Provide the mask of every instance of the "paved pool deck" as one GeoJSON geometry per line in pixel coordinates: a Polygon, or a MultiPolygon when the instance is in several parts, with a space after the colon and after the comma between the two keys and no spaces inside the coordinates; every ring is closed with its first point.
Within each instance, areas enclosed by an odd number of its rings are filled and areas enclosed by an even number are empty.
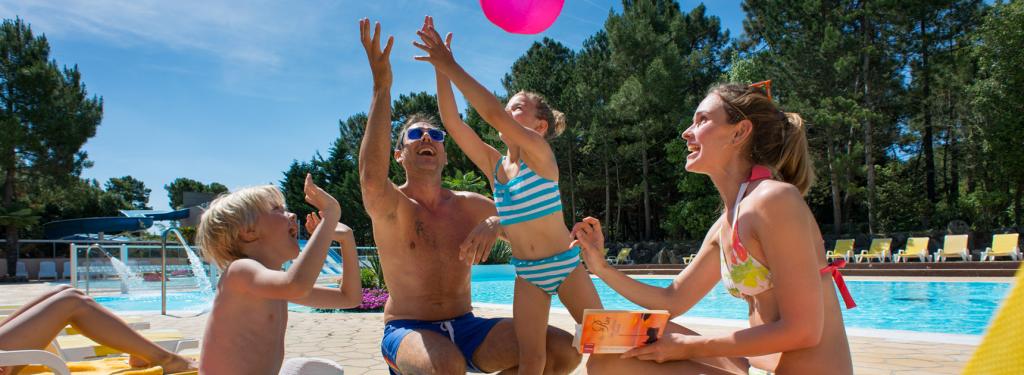
{"type": "MultiPolygon", "coordinates": [[[[904,331],[848,329],[856,374],[958,374],[978,345],[981,336],[963,335],[923,334],[904,331]]],[[[334,360],[343,365],[347,375],[374,374],[387,375],[387,368],[381,357],[379,344],[383,326],[382,313],[342,313],[330,314],[291,312],[286,339],[286,357],[320,357],[334,360]]],[[[172,328],[180,330],[186,337],[201,338],[208,315],[179,317],[155,315],[144,315],[154,329],[172,328]]],[[[0,305],[20,304],[52,287],[45,282],[18,284],[0,284],[0,305]]],[[[683,316],[676,321],[704,335],[724,334],[746,326],[743,321],[699,318],[690,318],[683,316]]],[[[486,317],[511,317],[511,305],[474,304],[474,314],[486,317]]],[[[854,278],[850,280],[929,281],[971,281],[1010,282],[1011,278],[995,278],[958,280],[922,278],[854,278]]],[[[566,311],[556,309],[551,312],[550,324],[571,332],[575,323],[566,311]]],[[[581,366],[575,373],[585,373],[581,366]]]]}

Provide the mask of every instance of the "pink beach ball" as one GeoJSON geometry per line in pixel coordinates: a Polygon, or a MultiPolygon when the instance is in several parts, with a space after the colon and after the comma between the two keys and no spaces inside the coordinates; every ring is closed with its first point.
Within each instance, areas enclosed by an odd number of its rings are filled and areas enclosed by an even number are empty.
{"type": "Polygon", "coordinates": [[[560,13],[564,4],[564,0],[479,0],[486,17],[493,23],[509,33],[524,34],[536,34],[542,32],[552,25],[560,13]]]}

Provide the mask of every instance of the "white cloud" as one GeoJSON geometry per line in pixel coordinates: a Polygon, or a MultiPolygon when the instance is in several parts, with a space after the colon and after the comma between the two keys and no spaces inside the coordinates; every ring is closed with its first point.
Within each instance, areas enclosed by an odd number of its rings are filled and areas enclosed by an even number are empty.
{"type": "Polygon", "coordinates": [[[150,45],[191,53],[197,51],[231,65],[238,64],[273,70],[280,68],[296,38],[307,37],[316,30],[329,4],[316,4],[304,3],[302,7],[292,6],[285,2],[257,4],[250,2],[225,2],[194,0],[170,1],[143,0],[67,1],[53,0],[19,1],[0,4],[0,13],[20,16],[32,25],[35,31],[67,38],[79,37],[102,40],[127,48],[138,48],[150,45]]]}

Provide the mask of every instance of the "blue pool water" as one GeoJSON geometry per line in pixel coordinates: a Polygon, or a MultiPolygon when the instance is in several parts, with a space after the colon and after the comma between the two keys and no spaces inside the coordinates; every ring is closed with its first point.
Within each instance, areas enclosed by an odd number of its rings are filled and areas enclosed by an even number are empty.
{"type": "MultiPolygon", "coordinates": [[[[159,312],[161,308],[161,297],[158,291],[157,293],[150,293],[110,296],[102,296],[93,298],[102,305],[112,310],[122,312],[159,312]]],[[[200,312],[207,309],[211,306],[213,295],[208,293],[203,293],[196,291],[190,292],[168,292],[167,305],[167,311],[179,311],[200,312]]]]}
{"type": "MultiPolygon", "coordinates": [[[[843,311],[846,326],[851,327],[979,335],[983,333],[995,310],[1008,293],[1010,284],[977,282],[907,282],[847,281],[848,285],[859,307],[843,311]]],[[[510,269],[499,266],[475,266],[472,287],[473,302],[501,304],[511,304],[513,300],[514,277],[510,269]]],[[[683,316],[743,320],[747,318],[747,304],[741,300],[731,297],[720,284],[683,316]]],[[[97,297],[98,302],[116,311],[160,311],[160,294],[141,295],[97,297]]],[[[195,292],[185,293],[169,293],[168,311],[201,311],[209,307],[211,297],[195,292]]],[[[612,290],[602,281],[595,279],[595,285],[606,309],[635,309],[640,307],[630,302],[612,290]]],[[[671,279],[638,279],[647,284],[664,287],[671,283],[671,279]]],[[[552,306],[565,307],[555,298],[552,306]]]]}
{"type": "MultiPolygon", "coordinates": [[[[80,280],[78,284],[79,289],[85,290],[88,284],[89,289],[94,290],[114,291],[119,290],[121,286],[121,282],[116,279],[105,279],[103,280],[80,280]]],[[[169,277],[167,281],[166,285],[169,290],[184,290],[195,289],[199,286],[193,277],[169,277]]],[[[141,293],[159,293],[161,286],[160,281],[144,281],[137,285],[131,285],[133,293],[137,291],[141,293]]],[[[54,284],[70,284],[69,280],[62,280],[60,281],[55,281],[54,284]]]]}
{"type": "MultiPolygon", "coordinates": [[[[982,335],[994,312],[1009,290],[1009,283],[959,282],[897,282],[847,281],[848,286],[857,303],[857,307],[849,310],[843,309],[845,323],[847,327],[908,330],[913,331],[982,335]]],[[[742,300],[733,297],[719,284],[684,316],[695,317],[747,320],[748,305],[742,300]]],[[[490,280],[474,282],[472,286],[474,302],[512,304],[513,281],[490,280]]],[[[595,279],[595,285],[606,309],[636,309],[640,308],[609,288],[604,282],[595,279]]],[[[671,279],[639,279],[644,283],[664,287],[672,283],[671,279]]],[[[556,298],[551,301],[553,306],[564,307],[556,298]]]]}

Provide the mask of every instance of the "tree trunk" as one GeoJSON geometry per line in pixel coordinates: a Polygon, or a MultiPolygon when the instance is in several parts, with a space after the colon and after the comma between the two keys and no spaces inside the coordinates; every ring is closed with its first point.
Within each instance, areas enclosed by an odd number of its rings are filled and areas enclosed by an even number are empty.
{"type": "Polygon", "coordinates": [[[642,164],[644,207],[644,240],[649,240],[651,237],[650,225],[651,221],[649,193],[649,175],[648,169],[649,165],[647,154],[646,132],[641,137],[641,150],[642,164]]]}
{"type": "Polygon", "coordinates": [[[622,210],[622,194],[620,174],[620,166],[617,162],[615,166],[616,182],[616,205],[617,205],[615,221],[616,234],[621,236],[622,232],[621,222],[622,210]]]}
{"type": "Polygon", "coordinates": [[[1014,196],[1014,226],[1019,228],[1021,221],[1022,199],[1022,188],[1024,188],[1024,179],[1018,178],[1014,196]]]}
{"type": "Polygon", "coordinates": [[[947,90],[946,97],[946,117],[949,125],[946,132],[945,158],[944,163],[946,166],[944,173],[945,189],[947,204],[951,210],[955,210],[958,202],[959,179],[958,166],[958,151],[956,150],[958,141],[959,117],[956,110],[956,105],[958,98],[951,92],[947,90]]]}
{"type": "MultiPolygon", "coordinates": [[[[14,278],[16,271],[16,266],[18,258],[18,226],[10,225],[5,226],[6,236],[6,258],[8,275],[14,278]]],[[[5,173],[5,178],[3,188],[3,197],[2,202],[4,208],[10,208],[14,200],[15,192],[15,181],[16,175],[14,167],[7,167],[5,173]]]]}
{"type": "MultiPolygon", "coordinates": [[[[875,169],[873,157],[873,124],[870,115],[868,115],[864,124],[864,150],[867,185],[867,208],[868,230],[869,234],[874,234],[875,228],[875,196],[876,192],[875,169]]],[[[862,18],[863,36],[863,64],[862,68],[863,94],[865,105],[869,112],[874,113],[873,103],[870,90],[869,71],[870,57],[866,50],[867,47],[872,44],[872,32],[866,10],[862,18]]],[[[864,1],[861,7],[866,8],[867,1],[864,1]]]]}
{"type": "MultiPolygon", "coordinates": [[[[966,165],[975,167],[971,168],[967,168],[965,177],[966,193],[970,194],[975,191],[978,177],[979,170],[984,170],[983,158],[977,157],[978,152],[966,153],[966,165]]],[[[981,148],[974,147],[976,140],[974,136],[974,126],[965,126],[966,132],[965,136],[968,150],[977,150],[981,148]]]]}
{"type": "Polygon", "coordinates": [[[948,174],[949,160],[949,149],[948,145],[949,140],[949,133],[948,129],[943,135],[945,136],[945,147],[942,147],[941,151],[942,155],[941,168],[938,168],[937,172],[939,181],[937,181],[937,190],[944,191],[948,191],[949,187],[948,174]],[[939,182],[942,185],[938,185],[939,182]]]}
{"type": "Polygon", "coordinates": [[[577,222],[577,217],[575,216],[577,212],[575,202],[575,195],[576,191],[575,178],[573,166],[574,159],[575,139],[572,129],[567,129],[569,142],[568,153],[569,179],[570,201],[571,214],[570,217],[570,227],[577,222]]]}
{"type": "MultiPolygon", "coordinates": [[[[854,229],[853,219],[854,221],[852,205],[852,189],[843,189],[843,213],[845,216],[845,221],[852,232],[857,232],[860,230],[854,229]]],[[[846,160],[853,160],[852,155],[854,148],[855,131],[854,127],[849,127],[845,151],[846,160]]],[[[853,168],[848,164],[841,164],[844,165],[843,172],[846,184],[852,185],[854,182],[853,168]]]]}
{"type": "MultiPolygon", "coordinates": [[[[867,234],[874,235],[874,149],[872,133],[874,131],[870,116],[866,116],[864,123],[864,166],[867,170],[867,234]]],[[[870,21],[867,17],[867,13],[865,10],[861,20],[863,31],[863,66],[861,72],[864,85],[864,106],[869,113],[874,113],[874,109],[872,105],[870,83],[870,57],[867,52],[867,48],[872,42],[872,33],[870,25],[870,21]]],[[[866,0],[861,3],[862,8],[867,8],[867,2],[866,0]]]]}
{"type": "Polygon", "coordinates": [[[828,165],[830,180],[832,197],[834,232],[837,236],[841,234],[842,215],[842,211],[840,199],[839,182],[839,175],[835,168],[834,153],[834,147],[831,137],[827,143],[827,151],[828,165]]]}
{"type": "Polygon", "coordinates": [[[958,205],[959,199],[959,186],[960,180],[958,160],[959,156],[958,135],[956,129],[958,127],[952,127],[949,131],[949,142],[947,146],[950,154],[949,160],[950,166],[950,178],[948,196],[947,196],[949,205],[954,208],[958,205]]]}
{"type": "Polygon", "coordinates": [[[921,61],[922,97],[923,131],[922,147],[925,159],[926,183],[926,194],[927,198],[925,218],[924,219],[926,227],[930,227],[931,217],[934,211],[934,203],[937,202],[935,169],[933,143],[934,131],[932,121],[932,114],[930,110],[930,68],[928,64],[929,53],[928,48],[929,43],[925,19],[922,18],[919,23],[921,34],[921,61]]]}
{"type": "Polygon", "coordinates": [[[611,183],[610,178],[610,171],[608,157],[608,147],[607,140],[605,140],[605,152],[602,153],[602,159],[604,171],[605,183],[605,210],[604,221],[606,230],[610,228],[611,220],[611,200],[610,187],[611,183]]]}

